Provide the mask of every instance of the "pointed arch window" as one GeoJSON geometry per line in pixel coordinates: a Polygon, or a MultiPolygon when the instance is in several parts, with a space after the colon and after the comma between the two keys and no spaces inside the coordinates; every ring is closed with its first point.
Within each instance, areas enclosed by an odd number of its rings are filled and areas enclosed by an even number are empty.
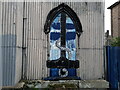
{"type": "Polygon", "coordinates": [[[67,5],[63,3],[57,7],[53,9],[49,12],[44,26],[44,30],[45,34],[49,34],[49,42],[50,46],[49,55],[49,60],[47,60],[47,67],[50,68],[78,68],[79,66],[79,62],[80,61],[76,60],[76,34],[78,37],[79,38],[82,32],[82,26],[80,21],[78,17],[74,11],[67,5]]]}

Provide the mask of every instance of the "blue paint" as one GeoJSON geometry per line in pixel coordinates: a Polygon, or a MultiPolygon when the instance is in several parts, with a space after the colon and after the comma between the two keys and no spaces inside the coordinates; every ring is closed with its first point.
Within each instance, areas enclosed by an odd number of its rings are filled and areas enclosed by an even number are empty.
{"type": "Polygon", "coordinates": [[[60,33],[55,32],[51,32],[50,35],[50,40],[58,40],[60,37],[60,33]]]}
{"type": "MultiPolygon", "coordinates": [[[[61,23],[53,23],[52,25],[53,29],[61,30],[59,29],[61,29],[60,26],[61,28],[60,24],[61,23]]],[[[74,24],[70,23],[66,23],[66,29],[74,29],[74,27],[75,29],[74,24]]]]}
{"type": "MultiPolygon", "coordinates": [[[[50,71],[50,77],[59,77],[59,69],[57,68],[51,68],[50,71]]],[[[68,71],[68,77],[76,76],[76,69],[67,69],[68,71]]]]}
{"type": "MultiPolygon", "coordinates": [[[[52,24],[51,23],[50,38],[50,60],[54,60],[60,58],[60,49],[57,48],[55,44],[56,40],[59,40],[60,39],[60,35],[61,29],[60,23],[59,21],[61,17],[61,14],[59,14],[54,20],[52,24]]],[[[70,60],[74,60],[75,62],[76,58],[76,39],[75,41],[76,37],[76,31],[73,23],[71,19],[67,16],[66,23],[66,48],[69,48],[71,50],[72,56],[70,59],[70,60]]],[[[59,75],[59,69],[57,68],[50,68],[50,78],[49,76],[48,80],[51,80],[57,77],[61,77],[59,75]]],[[[76,69],[67,69],[68,71],[68,76],[66,77],[76,77],[78,80],[76,69]]],[[[68,58],[68,52],[66,52],[66,58],[68,58]]]]}
{"type": "Polygon", "coordinates": [[[110,84],[110,88],[116,88],[117,90],[118,86],[118,82],[120,82],[120,47],[114,47],[108,46],[106,47],[107,51],[107,69],[108,67],[107,76],[107,80],[108,80],[110,84]]]}
{"type": "Polygon", "coordinates": [[[120,89],[120,47],[118,47],[117,50],[117,55],[118,67],[118,77],[119,87],[120,89]]]}
{"type": "Polygon", "coordinates": [[[76,73],[76,69],[67,69],[69,73],[68,76],[77,76],[76,73]]]}
{"type": "MultiPolygon", "coordinates": [[[[50,40],[58,40],[60,37],[60,30],[61,32],[60,27],[60,23],[53,23],[51,27],[50,38],[50,40]]],[[[66,29],[70,30],[71,29],[73,30],[68,32],[66,34],[66,40],[71,40],[76,38],[76,34],[74,26],[75,25],[71,23],[67,23],[66,28],[66,29]]],[[[58,17],[58,19],[59,19],[59,18],[58,17]]],[[[69,19],[69,21],[70,21],[70,20],[69,19]]],[[[55,22],[55,21],[54,20],[54,22],[55,22]]]]}
{"type": "Polygon", "coordinates": [[[2,66],[3,64],[2,69],[3,69],[2,72],[2,76],[3,80],[1,81],[3,81],[2,85],[5,86],[14,86],[15,84],[15,76],[16,62],[16,40],[17,36],[12,34],[5,34],[7,35],[2,35],[2,44],[4,47],[2,49],[2,54],[4,57],[2,59],[2,66]]]}
{"type": "Polygon", "coordinates": [[[67,32],[66,36],[66,40],[71,40],[76,38],[76,33],[74,32],[67,32]]]}
{"type": "Polygon", "coordinates": [[[57,68],[51,68],[50,71],[50,77],[59,77],[59,69],[57,68]]]}

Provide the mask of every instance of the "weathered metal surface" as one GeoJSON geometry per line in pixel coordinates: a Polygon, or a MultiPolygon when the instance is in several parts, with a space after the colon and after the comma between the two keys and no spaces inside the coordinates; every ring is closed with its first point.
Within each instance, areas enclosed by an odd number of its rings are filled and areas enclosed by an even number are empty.
{"type": "Polygon", "coordinates": [[[22,22],[23,24],[22,20],[23,18],[22,11],[23,9],[22,4],[24,3],[19,3],[11,2],[13,3],[8,2],[10,3],[6,2],[8,3],[2,3],[2,57],[3,55],[2,59],[3,67],[2,66],[3,70],[3,86],[9,85],[13,85],[18,82],[21,78],[21,74],[22,60],[22,54],[21,56],[22,52],[21,52],[22,50],[21,40],[22,38],[22,22]]]}
{"type": "MultiPolygon", "coordinates": [[[[2,42],[1,44],[2,40],[2,27],[1,29],[2,23],[0,22],[0,90],[2,87],[1,88],[2,84],[2,42]]],[[[2,2],[0,0],[0,11],[2,11],[2,2]]],[[[3,21],[2,20],[2,12],[0,12],[0,21],[3,21]]]]}
{"type": "MultiPolygon", "coordinates": [[[[4,70],[3,72],[4,78],[5,80],[5,76],[7,80],[4,81],[4,85],[7,85],[11,83],[19,81],[21,78],[21,73],[24,78],[31,79],[41,79],[48,76],[49,72],[49,69],[47,69],[46,64],[46,60],[48,60],[47,52],[48,52],[47,48],[47,44],[49,39],[47,39],[48,36],[44,34],[43,27],[44,29],[44,25],[47,15],[51,9],[63,2],[30,2],[14,3],[16,2],[9,3],[5,3],[5,1],[2,5],[3,9],[2,10],[2,16],[3,14],[2,21],[2,34],[4,38],[3,41],[3,52],[4,60],[3,58],[4,64],[4,70]],[[22,67],[22,58],[23,60],[23,70],[22,67]],[[23,48],[25,50],[22,50],[22,46],[23,48]],[[10,74],[12,75],[8,74],[8,73],[12,73],[10,74]],[[11,74],[15,73],[14,75],[11,74]],[[12,77],[15,76],[15,78],[12,77]],[[15,64],[12,63],[14,62],[15,64]]],[[[75,11],[79,18],[82,24],[83,30],[83,32],[80,38],[80,49],[77,48],[77,59],[80,60],[80,67],[78,70],[78,76],[79,76],[83,79],[94,79],[103,78],[104,72],[103,54],[104,36],[104,3],[98,2],[67,2],[66,4],[68,5],[75,11]]]]}

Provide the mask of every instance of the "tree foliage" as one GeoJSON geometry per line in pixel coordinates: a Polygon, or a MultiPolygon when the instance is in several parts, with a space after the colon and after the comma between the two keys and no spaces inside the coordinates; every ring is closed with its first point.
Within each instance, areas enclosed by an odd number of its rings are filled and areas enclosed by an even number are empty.
{"type": "Polygon", "coordinates": [[[120,46],[120,37],[115,37],[117,38],[113,38],[111,41],[111,46],[120,46]]]}

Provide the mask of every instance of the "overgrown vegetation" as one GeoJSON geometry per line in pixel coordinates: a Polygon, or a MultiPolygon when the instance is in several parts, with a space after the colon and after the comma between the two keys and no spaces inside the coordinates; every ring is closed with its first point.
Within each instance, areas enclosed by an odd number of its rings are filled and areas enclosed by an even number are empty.
{"type": "Polygon", "coordinates": [[[79,87],[75,84],[73,83],[53,83],[47,84],[47,83],[43,85],[42,84],[40,81],[34,80],[24,80],[25,83],[23,87],[23,90],[29,89],[34,90],[40,90],[38,89],[47,90],[59,90],[63,89],[66,90],[71,89],[69,90],[76,89],[79,87]],[[42,86],[43,86],[43,87],[42,88],[42,86]]]}
{"type": "Polygon", "coordinates": [[[120,37],[117,37],[112,39],[110,44],[112,45],[110,46],[120,46],[120,37]]]}

